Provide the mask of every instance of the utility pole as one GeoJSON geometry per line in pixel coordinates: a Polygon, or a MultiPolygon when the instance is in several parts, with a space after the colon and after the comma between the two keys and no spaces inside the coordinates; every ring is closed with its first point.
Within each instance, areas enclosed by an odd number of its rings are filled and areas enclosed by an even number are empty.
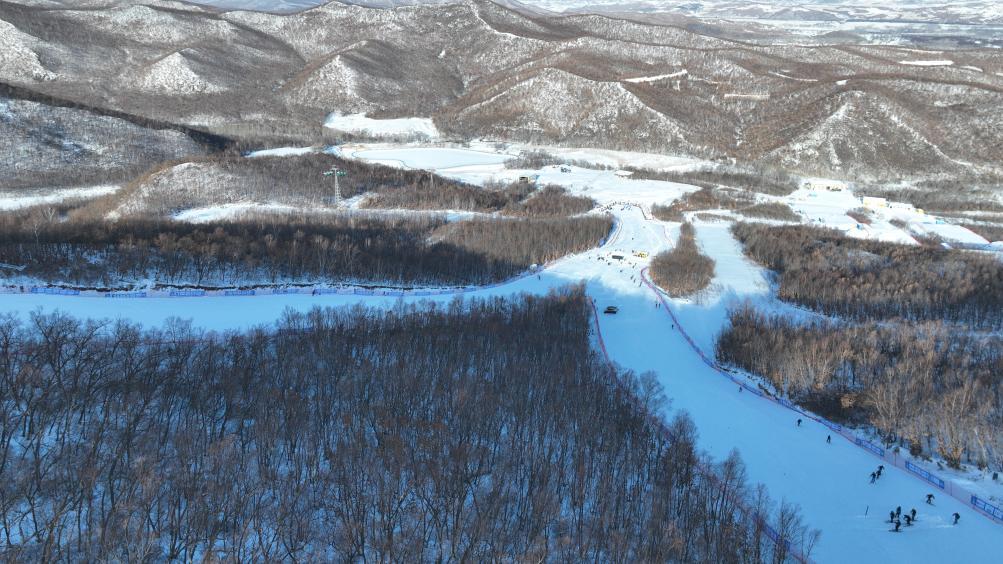
{"type": "Polygon", "coordinates": [[[324,176],[333,176],[335,181],[335,185],[334,204],[336,208],[341,205],[341,195],[340,190],[339,177],[347,175],[347,172],[336,166],[332,166],[329,170],[323,173],[324,176]]]}

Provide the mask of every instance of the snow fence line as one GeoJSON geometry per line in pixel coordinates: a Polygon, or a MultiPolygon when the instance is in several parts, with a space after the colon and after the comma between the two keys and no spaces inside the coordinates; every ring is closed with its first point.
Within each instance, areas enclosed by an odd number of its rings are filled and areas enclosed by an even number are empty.
{"type": "Polygon", "coordinates": [[[912,463],[893,450],[889,451],[871,442],[859,437],[837,424],[815,414],[804,410],[785,398],[779,398],[767,393],[756,392],[745,382],[707,356],[689,335],[672,310],[663,293],[647,276],[648,267],[641,270],[641,277],[645,284],[654,292],[673,321],[678,331],[690,346],[711,369],[747,390],[754,391],[758,397],[773,402],[802,416],[824,425],[848,441],[884,461],[929,484],[936,486],[942,491],[972,508],[976,513],[988,518],[994,523],[1003,524],[1003,510],[986,502],[952,481],[944,479],[912,463]]]}
{"type": "MultiPolygon", "coordinates": [[[[223,289],[213,290],[182,288],[165,290],[119,291],[83,290],[57,287],[37,286],[9,286],[0,288],[0,293],[9,294],[27,294],[100,298],[178,298],[233,297],[289,295],[350,295],[384,297],[426,297],[462,294],[501,287],[538,274],[545,269],[572,255],[566,255],[525,271],[510,278],[492,284],[436,289],[425,288],[397,289],[392,288],[374,289],[351,285],[332,287],[279,287],[256,289],[223,289]]],[[[622,231],[622,223],[615,220],[612,230],[600,241],[596,248],[603,248],[617,240],[622,231]]]]}
{"type": "Polygon", "coordinates": [[[27,294],[100,298],[188,298],[266,296],[291,295],[349,295],[391,297],[416,297],[461,294],[503,286],[537,274],[556,260],[539,267],[522,273],[502,281],[480,286],[469,286],[438,289],[396,289],[392,288],[376,289],[353,286],[325,287],[280,287],[256,289],[221,289],[217,290],[195,289],[150,290],[140,291],[115,291],[83,290],[53,287],[32,287],[26,288],[12,287],[4,288],[1,293],[14,294],[27,294]]]}
{"type": "MultiPolygon", "coordinates": [[[[617,375],[616,366],[610,357],[602,335],[599,313],[594,299],[590,297],[589,301],[595,322],[597,342],[607,364],[610,368],[610,378],[612,383],[657,430],[664,437],[671,441],[674,440],[671,431],[665,424],[664,420],[649,411],[644,406],[640,405],[634,393],[627,389],[617,375]]],[[[805,556],[787,539],[783,538],[777,530],[758,512],[752,510],[739,500],[734,499],[735,504],[741,514],[746,520],[750,520],[769,537],[776,547],[782,549],[784,553],[802,564],[813,564],[812,560],[805,556]]],[[[724,487],[713,469],[698,463],[697,471],[720,489],[724,487]]]]}

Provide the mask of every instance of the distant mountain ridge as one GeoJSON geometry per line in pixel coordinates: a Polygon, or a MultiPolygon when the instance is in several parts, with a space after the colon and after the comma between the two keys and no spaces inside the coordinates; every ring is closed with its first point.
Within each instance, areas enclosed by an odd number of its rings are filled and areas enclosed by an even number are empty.
{"type": "MultiPolygon", "coordinates": [[[[511,0],[501,3],[513,7],[550,11],[555,13],[666,12],[700,17],[729,19],[740,18],[817,21],[902,21],[941,24],[990,24],[1003,25],[1003,7],[994,0],[966,0],[956,1],[932,0],[893,1],[877,5],[869,0],[773,0],[768,2],[740,0],[511,0]]],[[[208,5],[229,10],[247,10],[286,13],[298,11],[325,4],[331,1],[377,8],[389,8],[422,4],[428,5],[447,4],[453,0],[186,0],[194,3],[208,5]]]]}
{"type": "Polygon", "coordinates": [[[180,3],[154,0],[140,6],[124,0],[94,2],[89,9],[60,10],[47,0],[0,1],[0,33],[7,42],[3,81],[52,96],[217,133],[238,140],[315,140],[328,113],[365,113],[373,117],[432,117],[441,133],[452,139],[484,138],[689,154],[698,157],[778,164],[808,173],[854,178],[997,174],[1003,145],[1003,62],[995,49],[941,50],[846,44],[807,44],[797,38],[726,22],[714,24],[670,15],[643,22],[598,15],[548,16],[480,0],[382,10],[335,3],[288,15],[241,11],[221,13],[180,3]]]}

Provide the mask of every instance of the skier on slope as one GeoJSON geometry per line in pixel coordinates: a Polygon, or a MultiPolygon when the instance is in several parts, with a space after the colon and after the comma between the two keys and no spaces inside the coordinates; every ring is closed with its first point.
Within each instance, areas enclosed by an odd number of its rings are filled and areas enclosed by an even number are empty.
{"type": "Polygon", "coordinates": [[[803,419],[799,419],[801,418],[797,419],[796,426],[799,427],[801,426],[802,420],[803,419]]]}
{"type": "Polygon", "coordinates": [[[831,444],[831,435],[827,435],[827,443],[830,444],[831,444]]]}
{"type": "Polygon", "coordinates": [[[895,511],[896,517],[902,516],[901,515],[901,510],[902,512],[901,506],[898,506],[895,511]]]}
{"type": "Polygon", "coordinates": [[[894,524],[894,532],[900,532],[901,522],[902,521],[896,520],[894,524]]]}
{"type": "Polygon", "coordinates": [[[870,475],[870,482],[871,484],[875,483],[876,479],[876,473],[874,472],[873,471],[870,475]]]}
{"type": "Polygon", "coordinates": [[[894,511],[890,511],[890,517],[888,522],[892,524],[895,520],[895,516],[896,516],[894,511]]]}
{"type": "Polygon", "coordinates": [[[912,526],[912,521],[911,517],[908,514],[904,516],[904,517],[906,524],[906,526],[912,526]]]}
{"type": "Polygon", "coordinates": [[[953,525],[957,525],[960,519],[960,514],[956,512],[953,515],[953,525]]]}
{"type": "Polygon", "coordinates": [[[915,508],[912,508],[910,512],[911,517],[913,520],[914,522],[916,519],[916,514],[917,512],[915,508]]]}
{"type": "Polygon", "coordinates": [[[930,505],[933,505],[933,501],[935,497],[932,493],[926,495],[926,503],[930,505]]]}

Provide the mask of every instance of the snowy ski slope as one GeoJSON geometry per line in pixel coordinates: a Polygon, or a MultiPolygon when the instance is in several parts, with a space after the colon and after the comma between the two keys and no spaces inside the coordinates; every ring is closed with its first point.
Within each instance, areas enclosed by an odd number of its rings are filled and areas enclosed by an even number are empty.
{"type": "MultiPolygon", "coordinates": [[[[502,156],[485,151],[384,149],[379,152],[354,156],[419,168],[434,168],[442,174],[477,182],[539,173],[541,182],[561,184],[573,192],[592,196],[617,216],[617,229],[603,247],[554,262],[537,275],[533,274],[490,288],[464,290],[464,295],[509,295],[522,292],[541,293],[555,287],[584,280],[598,306],[617,305],[621,313],[597,318],[611,360],[636,371],[656,370],[671,401],[670,410],[687,410],[698,426],[701,447],[720,460],[736,448],[747,465],[750,481],[764,483],[773,497],[800,504],[807,521],[824,532],[811,558],[819,562],[885,562],[896,560],[923,562],[997,562],[1003,553],[1003,522],[994,522],[916,476],[886,463],[885,475],[874,485],[867,479],[881,460],[807,417],[800,428],[794,424],[799,415],[750,391],[740,391],[735,382],[706,364],[684,335],[683,329],[697,347],[711,354],[714,338],[725,321],[728,307],[738,300],[772,301],[764,272],[745,258],[725,223],[696,222],[698,243],[717,263],[711,290],[697,300],[666,300],[677,319],[671,318],[664,307],[656,307],[657,294],[641,280],[647,260],[630,257],[631,251],[644,250],[654,254],[671,246],[678,234],[678,225],[650,219],[643,208],[670,201],[696,188],[680,184],[626,179],[611,172],[572,167],[571,173],[551,167],[538,171],[505,170],[502,156]],[[888,512],[897,506],[918,511],[918,522],[900,534],[889,534],[888,512]],[[926,493],[938,495],[934,507],[923,503],[926,493]],[[956,511],[962,515],[959,526],[950,525],[950,515],[956,511]],[[612,253],[629,256],[623,263],[610,259],[612,253]]],[[[191,319],[196,326],[219,330],[271,323],[287,309],[305,310],[315,306],[347,306],[361,302],[387,308],[401,299],[447,301],[455,294],[415,297],[356,295],[284,295],[187,298],[112,299],[24,294],[0,294],[0,309],[25,317],[33,311],[61,310],[83,317],[127,319],[154,326],[172,318],[191,319]]],[[[844,195],[806,198],[801,207],[796,194],[790,202],[808,217],[835,222],[855,202],[844,195]]],[[[882,218],[875,230],[898,229],[882,218]]]]}

